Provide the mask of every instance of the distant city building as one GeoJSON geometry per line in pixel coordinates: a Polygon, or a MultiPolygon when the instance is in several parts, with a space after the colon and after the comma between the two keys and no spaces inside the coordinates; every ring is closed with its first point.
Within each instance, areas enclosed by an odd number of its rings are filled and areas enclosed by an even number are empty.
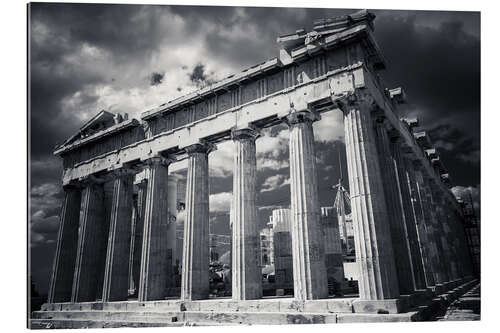
{"type": "Polygon", "coordinates": [[[274,265],[274,247],[273,238],[272,225],[267,224],[269,225],[261,230],[260,235],[261,255],[260,260],[260,265],[263,266],[274,265]]]}
{"type": "Polygon", "coordinates": [[[337,292],[341,287],[341,285],[344,281],[343,254],[339,228],[339,217],[337,214],[337,210],[333,207],[321,207],[321,217],[320,222],[324,237],[325,251],[325,262],[327,273],[327,277],[329,285],[330,293],[337,292]]]}

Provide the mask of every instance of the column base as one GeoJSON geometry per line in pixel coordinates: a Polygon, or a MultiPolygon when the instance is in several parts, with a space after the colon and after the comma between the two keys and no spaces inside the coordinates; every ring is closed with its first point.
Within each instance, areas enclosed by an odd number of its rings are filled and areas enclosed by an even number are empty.
{"type": "Polygon", "coordinates": [[[442,294],[442,293],[447,290],[445,290],[445,286],[442,284],[436,284],[434,287],[434,291],[436,295],[442,294]]]}
{"type": "Polygon", "coordinates": [[[416,307],[424,304],[431,300],[434,296],[434,295],[430,290],[426,289],[418,289],[420,290],[415,290],[412,294],[406,295],[401,295],[401,297],[408,297],[408,306],[411,307],[416,307]]]}
{"type": "Polygon", "coordinates": [[[401,297],[396,299],[374,300],[354,300],[352,303],[354,313],[367,313],[384,314],[388,314],[401,313],[406,311],[409,307],[409,295],[402,295],[401,297]]]}

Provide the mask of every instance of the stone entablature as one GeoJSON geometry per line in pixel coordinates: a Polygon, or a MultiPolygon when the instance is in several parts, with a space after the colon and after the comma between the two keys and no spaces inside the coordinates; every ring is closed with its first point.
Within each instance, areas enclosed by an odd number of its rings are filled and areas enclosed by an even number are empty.
{"type": "Polygon", "coordinates": [[[130,120],[125,120],[117,124],[101,130],[90,135],[82,137],[74,142],[67,143],[56,148],[53,154],[60,155],[63,159],[63,169],[70,168],[83,161],[91,159],[104,153],[122,148],[145,138],[143,129],[139,121],[135,119],[130,120]]]}

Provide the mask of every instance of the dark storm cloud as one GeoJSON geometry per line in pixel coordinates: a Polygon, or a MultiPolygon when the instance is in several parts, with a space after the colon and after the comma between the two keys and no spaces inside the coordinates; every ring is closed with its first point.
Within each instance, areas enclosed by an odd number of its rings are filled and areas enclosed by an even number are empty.
{"type": "Polygon", "coordinates": [[[159,85],[163,83],[163,78],[164,80],[165,73],[153,72],[150,76],[150,84],[151,86],[155,86],[159,85]]]}
{"type": "Polygon", "coordinates": [[[206,73],[205,66],[204,64],[200,63],[194,67],[192,72],[189,74],[189,78],[192,83],[198,87],[201,87],[207,84],[213,83],[213,79],[210,78],[208,73],[206,73]]]}
{"type": "Polygon", "coordinates": [[[149,56],[155,50],[161,46],[160,40],[164,39],[165,33],[160,27],[162,12],[169,9],[165,6],[116,5],[106,4],[58,4],[54,3],[36,4],[32,5],[31,19],[43,22],[56,29],[60,33],[67,36],[69,40],[75,43],[88,43],[99,47],[112,53],[116,61],[123,61],[129,58],[149,56]]]}
{"type": "Polygon", "coordinates": [[[404,86],[409,98],[409,104],[403,108],[403,115],[418,116],[422,129],[427,129],[441,154],[441,158],[449,170],[455,185],[474,185],[479,183],[480,119],[480,41],[477,36],[479,32],[479,13],[472,13],[428,12],[377,11],[375,35],[388,64],[388,69],[382,74],[387,87],[404,86]]]}
{"type": "MultiPolygon", "coordinates": [[[[385,11],[379,13],[376,23],[375,35],[384,55],[387,59],[388,67],[383,76],[389,87],[401,85],[407,90],[410,100],[410,104],[422,113],[422,123],[429,124],[442,118],[467,113],[473,121],[464,121],[458,126],[465,126],[479,133],[480,66],[480,40],[465,32],[463,22],[457,21],[442,22],[437,29],[419,27],[415,14],[385,11]]],[[[478,14],[469,14],[477,17],[479,22],[478,14]]]]}
{"type": "Polygon", "coordinates": [[[215,7],[171,6],[172,12],[181,15],[186,21],[186,32],[191,33],[197,33],[204,28],[203,21],[213,25],[213,31],[205,36],[205,43],[210,53],[234,65],[244,68],[277,56],[278,50],[276,39],[279,35],[291,33],[301,28],[311,28],[315,19],[353,13],[353,9],[279,8],[268,7],[264,8],[254,7],[215,7]]]}
{"type": "MultiPolygon", "coordinates": [[[[97,46],[111,53],[115,61],[123,61],[127,58],[145,57],[158,47],[162,32],[158,27],[157,11],[150,10],[148,24],[140,24],[132,18],[145,7],[89,4],[36,4],[31,4],[31,73],[31,145],[32,156],[36,158],[50,154],[55,145],[74,133],[82,122],[74,115],[69,115],[62,127],[58,116],[62,113],[61,102],[65,97],[73,95],[87,85],[103,82],[113,79],[103,76],[75,70],[75,66],[66,62],[64,58],[84,44],[97,46]],[[41,42],[37,42],[44,34],[49,34],[41,42]],[[40,25],[46,27],[40,31],[36,30],[40,25]]],[[[88,95],[82,97],[89,103],[96,100],[98,96],[88,95]]]]}

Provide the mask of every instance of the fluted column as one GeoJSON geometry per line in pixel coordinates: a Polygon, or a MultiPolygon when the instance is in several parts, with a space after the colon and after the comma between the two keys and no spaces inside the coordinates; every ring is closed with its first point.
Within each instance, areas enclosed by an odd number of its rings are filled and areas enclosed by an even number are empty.
{"type": "Polygon", "coordinates": [[[358,102],[347,103],[342,106],[344,114],[345,137],[353,222],[356,253],[356,260],[359,266],[359,294],[361,300],[376,300],[391,299],[399,297],[399,289],[390,233],[390,228],[380,168],[380,164],[375,139],[374,123],[371,114],[371,106],[362,100],[358,102]]]}
{"type": "Polygon", "coordinates": [[[450,264],[450,277],[452,280],[456,280],[460,278],[458,272],[458,268],[459,256],[456,251],[454,239],[455,235],[455,232],[453,224],[455,222],[453,218],[452,209],[448,205],[448,203],[443,198],[442,202],[444,211],[444,217],[446,221],[444,228],[445,236],[447,239],[448,248],[449,252],[450,264]]]}
{"type": "Polygon", "coordinates": [[[168,165],[172,161],[160,156],[156,156],[145,161],[146,165],[146,174],[148,178],[146,193],[146,198],[144,212],[140,275],[139,284],[138,300],[143,301],[160,300],[165,298],[168,281],[171,277],[168,273],[167,256],[167,222],[168,218],[167,211],[167,195],[168,165]]]}
{"type": "Polygon", "coordinates": [[[48,296],[48,303],[63,302],[67,302],[71,300],[72,285],[77,251],[79,218],[80,218],[81,194],[80,189],[74,186],[65,186],[64,189],[65,198],[61,209],[59,229],[55,254],[48,296]]]}
{"type": "Polygon", "coordinates": [[[130,238],[129,242],[130,244],[129,257],[129,261],[128,265],[129,269],[128,278],[128,294],[130,295],[135,293],[136,288],[137,284],[134,275],[134,257],[136,244],[135,241],[136,232],[137,216],[137,195],[133,194],[132,207],[131,225],[130,238]]]}
{"type": "Polygon", "coordinates": [[[139,288],[140,274],[141,268],[142,246],[143,242],[144,220],[144,216],[146,204],[147,185],[147,181],[148,180],[144,179],[136,184],[137,188],[137,194],[135,212],[135,222],[134,245],[132,263],[132,273],[133,283],[135,291],[134,294],[138,295],[139,288]]]}
{"type": "Polygon", "coordinates": [[[113,190],[113,194],[111,206],[110,227],[108,237],[102,298],[103,302],[127,300],[128,293],[130,246],[133,193],[133,186],[134,176],[129,170],[123,169],[114,171],[113,190]]]}
{"type": "Polygon", "coordinates": [[[457,252],[459,256],[458,268],[459,276],[464,277],[470,276],[473,274],[472,263],[472,258],[466,237],[463,217],[455,210],[453,210],[456,242],[457,252]]]}
{"type": "Polygon", "coordinates": [[[293,263],[294,291],[294,297],[299,300],[319,299],[327,297],[328,291],[324,246],[320,222],[320,210],[318,196],[317,175],[312,122],[319,119],[319,115],[308,111],[295,111],[286,117],[286,121],[290,129],[290,177],[291,199],[291,224],[293,263]]]}
{"type": "Polygon", "coordinates": [[[248,300],[262,298],[262,277],[261,268],[259,264],[260,250],[259,224],[256,206],[256,148],[255,141],[259,134],[256,130],[248,128],[231,131],[231,135],[235,145],[233,172],[233,205],[232,252],[233,256],[232,279],[232,300],[248,300]]]}
{"type": "Polygon", "coordinates": [[[416,173],[417,187],[419,196],[419,200],[422,207],[422,212],[424,220],[430,252],[430,256],[432,268],[434,275],[435,284],[441,284],[445,282],[440,254],[439,245],[437,234],[435,218],[430,197],[428,191],[427,185],[421,171],[417,170],[416,173]]]}
{"type": "Polygon", "coordinates": [[[443,270],[444,274],[444,280],[449,281],[453,280],[452,275],[452,265],[453,259],[450,253],[450,247],[448,242],[449,228],[447,224],[447,220],[444,211],[442,199],[442,195],[438,189],[436,184],[431,180],[428,181],[429,189],[429,193],[431,197],[431,201],[435,215],[436,219],[436,224],[437,232],[436,237],[438,237],[440,242],[441,250],[440,256],[443,270]]]}
{"type": "Polygon", "coordinates": [[[208,298],[209,294],[209,185],[208,162],[208,154],[214,147],[208,144],[195,144],[186,148],[188,156],[188,168],[186,192],[186,216],[184,224],[184,234],[182,266],[181,295],[181,299],[186,300],[195,300],[208,298]]]}
{"type": "Polygon", "coordinates": [[[429,287],[435,286],[434,271],[433,266],[431,263],[432,252],[431,251],[430,240],[428,239],[426,225],[423,213],[423,208],[421,204],[418,184],[416,180],[415,171],[413,161],[404,158],[404,164],[406,171],[406,179],[409,192],[411,198],[412,212],[415,218],[415,222],[418,240],[421,253],[426,286],[429,287]]]}
{"type": "Polygon", "coordinates": [[[394,180],[397,175],[394,165],[386,126],[383,119],[376,120],[376,142],[380,165],[384,193],[386,200],[393,251],[396,255],[394,256],[398,279],[399,290],[401,294],[410,294],[416,289],[416,285],[413,272],[413,267],[411,263],[411,254],[408,233],[406,227],[405,215],[403,214],[402,205],[399,195],[398,183],[394,180]]]}
{"type": "Polygon", "coordinates": [[[406,229],[408,237],[408,241],[411,253],[411,257],[415,286],[416,289],[424,289],[427,287],[425,279],[424,264],[422,253],[418,239],[418,235],[417,226],[418,222],[411,198],[411,194],[408,182],[407,172],[405,165],[404,158],[401,153],[401,148],[397,138],[394,138],[395,142],[390,146],[393,153],[393,161],[396,171],[395,176],[395,180],[398,190],[398,196],[405,218],[406,229]]]}
{"type": "Polygon", "coordinates": [[[74,272],[71,302],[83,302],[96,300],[98,288],[97,280],[101,271],[100,264],[101,243],[103,242],[102,226],[104,223],[104,193],[103,186],[94,180],[88,179],[82,193],[82,214],[80,224],[77,255],[74,272]]]}

